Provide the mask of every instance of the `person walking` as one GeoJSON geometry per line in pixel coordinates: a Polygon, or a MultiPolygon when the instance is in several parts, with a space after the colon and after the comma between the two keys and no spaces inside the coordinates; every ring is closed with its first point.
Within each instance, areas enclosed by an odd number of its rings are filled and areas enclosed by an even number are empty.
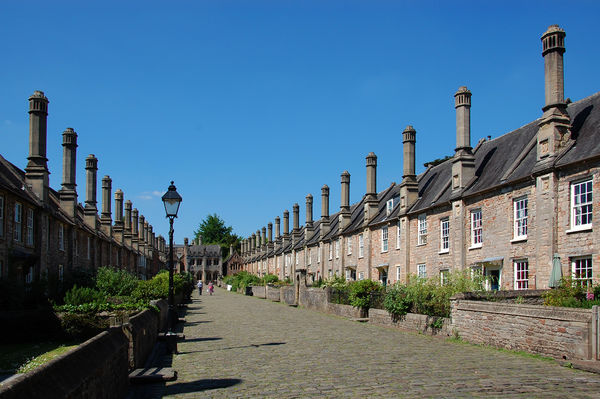
{"type": "Polygon", "coordinates": [[[203,284],[201,280],[199,280],[197,284],[197,286],[199,291],[199,295],[202,295],[203,284]]]}
{"type": "Polygon", "coordinates": [[[212,282],[213,281],[209,282],[208,287],[209,295],[211,295],[212,296],[214,291],[214,287],[212,282]]]}

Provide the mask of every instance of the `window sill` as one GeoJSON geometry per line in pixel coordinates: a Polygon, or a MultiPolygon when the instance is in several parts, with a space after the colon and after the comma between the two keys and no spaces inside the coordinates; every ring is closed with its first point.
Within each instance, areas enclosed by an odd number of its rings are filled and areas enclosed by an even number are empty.
{"type": "Polygon", "coordinates": [[[480,249],[482,248],[482,244],[475,244],[477,245],[473,245],[468,248],[468,250],[480,249]]]}
{"type": "Polygon", "coordinates": [[[415,246],[419,247],[427,245],[427,243],[421,243],[423,244],[418,244],[415,246]]]}
{"type": "Polygon", "coordinates": [[[513,243],[526,242],[528,238],[529,237],[525,236],[523,237],[518,237],[511,240],[510,239],[510,243],[513,243]]]}
{"type": "Polygon", "coordinates": [[[389,251],[387,250],[382,250],[381,253],[386,253],[389,251]]]}
{"type": "Polygon", "coordinates": [[[442,250],[437,253],[441,255],[444,254],[449,254],[449,250],[442,250]]]}
{"type": "Polygon", "coordinates": [[[586,225],[584,226],[578,226],[570,229],[566,231],[566,234],[569,234],[581,232],[586,232],[591,231],[593,230],[591,225],[586,225]]]}

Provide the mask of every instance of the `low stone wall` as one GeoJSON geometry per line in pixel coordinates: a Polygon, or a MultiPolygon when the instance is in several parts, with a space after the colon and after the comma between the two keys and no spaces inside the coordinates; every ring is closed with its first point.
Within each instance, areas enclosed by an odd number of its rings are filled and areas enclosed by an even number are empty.
{"type": "Polygon", "coordinates": [[[73,350],[26,374],[22,374],[0,387],[0,397],[7,399],[36,398],[41,397],[46,399],[73,398],[121,398],[126,395],[128,388],[128,352],[129,342],[121,327],[109,329],[83,343],[73,350]]]}
{"type": "Polygon", "coordinates": [[[266,286],[266,296],[268,300],[279,302],[280,300],[280,289],[275,287],[270,286],[266,286]]]}
{"type": "Polygon", "coordinates": [[[299,294],[299,305],[311,309],[315,309],[323,312],[327,312],[328,307],[329,289],[327,288],[323,289],[319,288],[302,288],[301,286],[299,294]]]}
{"type": "Polygon", "coordinates": [[[149,355],[150,355],[157,340],[159,328],[159,314],[151,310],[146,310],[136,315],[129,320],[129,325],[126,327],[129,340],[129,365],[130,369],[134,369],[143,367],[149,355]]]}
{"type": "Polygon", "coordinates": [[[252,286],[252,295],[257,297],[265,299],[266,297],[265,286],[252,286]]]}
{"type": "Polygon", "coordinates": [[[280,288],[280,300],[288,305],[295,305],[295,287],[293,286],[283,286],[281,287],[280,288]]]}
{"type": "Polygon", "coordinates": [[[591,330],[592,312],[588,309],[577,309],[478,301],[462,300],[452,300],[452,328],[456,330],[462,339],[474,343],[479,343],[516,350],[523,350],[557,358],[591,360],[591,330]]]}
{"type": "Polygon", "coordinates": [[[450,336],[452,333],[451,321],[447,318],[435,317],[419,314],[408,313],[397,320],[393,320],[391,316],[386,310],[376,309],[369,309],[368,315],[370,323],[395,327],[404,330],[418,331],[419,332],[431,335],[445,335],[450,336]],[[441,327],[433,325],[441,322],[441,327]]]}
{"type": "Polygon", "coordinates": [[[154,300],[150,302],[152,306],[153,304],[159,308],[158,331],[163,332],[167,330],[168,325],[168,301],[164,299],[159,300],[154,300]]]}
{"type": "Polygon", "coordinates": [[[351,305],[347,305],[331,303],[327,303],[326,312],[332,314],[339,316],[350,318],[362,318],[366,317],[366,312],[361,311],[359,308],[352,307],[351,305]]]}

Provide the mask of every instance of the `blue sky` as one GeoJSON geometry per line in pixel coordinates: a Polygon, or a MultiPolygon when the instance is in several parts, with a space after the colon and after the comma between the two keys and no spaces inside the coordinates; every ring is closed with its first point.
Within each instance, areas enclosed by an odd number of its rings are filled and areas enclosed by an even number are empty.
{"type": "Polygon", "coordinates": [[[315,198],[314,217],[320,218],[320,188],[324,183],[331,187],[330,213],[339,210],[341,171],[351,172],[351,202],[359,201],[365,190],[365,156],[372,151],[378,155],[378,191],[402,179],[402,130],[410,123],[417,131],[417,172],[423,172],[423,163],[453,153],[455,145],[454,92],[463,84],[472,91],[472,145],[485,136],[497,137],[540,116],[544,100],[544,83],[540,36],[551,23],[566,29],[565,95],[575,101],[600,90],[597,24],[600,3],[593,1],[445,2],[423,1],[165,1],[90,2],[68,1],[40,2],[3,1],[0,5],[0,34],[3,39],[0,73],[0,155],[24,169],[28,150],[28,95],[42,89],[49,99],[48,152],[51,186],[59,190],[62,177],[62,131],[71,126],[78,132],[77,182],[80,203],[85,200],[84,159],[91,152],[99,158],[98,184],[104,174],[113,177],[113,191],[119,188],[150,221],[156,233],[166,235],[168,224],[160,198],[173,179],[184,200],[174,229],[177,243],[188,237],[208,213],[218,213],[239,235],[248,236],[298,202],[304,222],[304,197],[311,192],[315,198]]]}

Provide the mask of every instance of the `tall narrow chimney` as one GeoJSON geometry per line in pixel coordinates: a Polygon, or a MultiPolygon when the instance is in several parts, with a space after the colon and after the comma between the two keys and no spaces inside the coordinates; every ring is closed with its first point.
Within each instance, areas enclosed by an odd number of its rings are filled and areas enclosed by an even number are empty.
{"type": "Polygon", "coordinates": [[[366,156],[367,179],[366,192],[364,208],[364,225],[367,225],[377,213],[378,208],[377,197],[376,178],[377,158],[375,154],[372,152],[366,156]]]}
{"type": "Polygon", "coordinates": [[[475,171],[475,160],[470,142],[470,121],[471,93],[466,86],[461,86],[455,94],[456,124],[456,145],[455,154],[452,161],[452,194],[455,198],[469,183],[473,179],[475,171]]]}
{"type": "Polygon", "coordinates": [[[29,98],[29,151],[28,162],[25,171],[26,184],[31,187],[32,191],[45,203],[48,201],[49,180],[49,172],[47,164],[46,150],[47,148],[47,130],[48,100],[42,91],[35,91],[29,98]]]}
{"type": "Polygon", "coordinates": [[[276,217],[275,218],[275,240],[278,241],[279,241],[281,236],[280,223],[280,217],[278,216],[276,217]]]}
{"type": "Polygon", "coordinates": [[[139,216],[138,218],[139,213],[136,207],[132,211],[132,237],[131,235],[132,246],[137,250],[139,246],[139,239],[138,237],[139,233],[138,229],[139,223],[139,216]]]}
{"type": "Polygon", "coordinates": [[[266,235],[266,227],[263,226],[262,228],[261,245],[262,246],[264,247],[265,246],[267,242],[266,235]]]}
{"type": "Polygon", "coordinates": [[[97,228],[97,181],[98,159],[91,153],[86,159],[86,196],[84,212],[86,224],[95,229],[97,228]]]}
{"type": "Polygon", "coordinates": [[[268,241],[270,244],[273,240],[273,225],[270,221],[267,226],[268,230],[268,241]]]}
{"type": "Polygon", "coordinates": [[[113,228],[117,241],[121,243],[123,242],[124,225],[123,218],[123,191],[119,189],[115,191],[114,199],[115,203],[115,215],[114,228],[113,228]]]}
{"type": "Polygon", "coordinates": [[[400,208],[401,212],[406,212],[418,198],[418,185],[415,172],[415,154],[416,132],[412,125],[408,125],[403,132],[403,180],[400,186],[400,208]]]}
{"type": "Polygon", "coordinates": [[[541,38],[542,42],[542,54],[544,58],[545,74],[545,106],[541,109],[544,111],[537,135],[537,161],[533,172],[539,172],[552,164],[559,150],[566,145],[570,138],[570,120],[567,109],[567,105],[564,100],[564,76],[563,55],[565,51],[565,32],[557,25],[551,25],[541,38]]]}
{"type": "Polygon", "coordinates": [[[329,195],[330,191],[328,185],[323,185],[321,191],[321,195],[322,199],[321,204],[321,212],[320,235],[320,241],[326,236],[330,229],[329,210],[329,195]]]}
{"type": "Polygon", "coordinates": [[[145,218],[143,215],[139,215],[138,224],[138,247],[140,251],[144,252],[145,248],[144,249],[145,241],[145,230],[144,232],[145,226],[145,218]]]}
{"type": "Polygon", "coordinates": [[[77,199],[76,184],[76,161],[77,133],[71,128],[67,128],[63,133],[63,181],[61,190],[59,192],[60,203],[62,208],[66,211],[69,216],[75,218],[76,214],[77,199]]]}
{"type": "Polygon", "coordinates": [[[288,210],[284,210],[283,217],[283,232],[284,238],[287,238],[289,235],[289,212],[288,210]]]}
{"type": "Polygon", "coordinates": [[[350,208],[349,201],[350,203],[349,197],[350,175],[348,171],[344,171],[341,175],[341,201],[339,219],[339,224],[338,224],[340,232],[350,224],[351,217],[350,208]]]}
{"type": "Polygon", "coordinates": [[[126,202],[125,200],[124,231],[124,238],[126,245],[131,245],[131,238],[132,234],[131,230],[132,226],[132,202],[128,199],[126,202]]]}
{"type": "Polygon", "coordinates": [[[111,201],[111,195],[112,181],[110,177],[107,175],[102,178],[102,210],[100,222],[104,232],[108,235],[112,237],[112,224],[111,201]]]}

